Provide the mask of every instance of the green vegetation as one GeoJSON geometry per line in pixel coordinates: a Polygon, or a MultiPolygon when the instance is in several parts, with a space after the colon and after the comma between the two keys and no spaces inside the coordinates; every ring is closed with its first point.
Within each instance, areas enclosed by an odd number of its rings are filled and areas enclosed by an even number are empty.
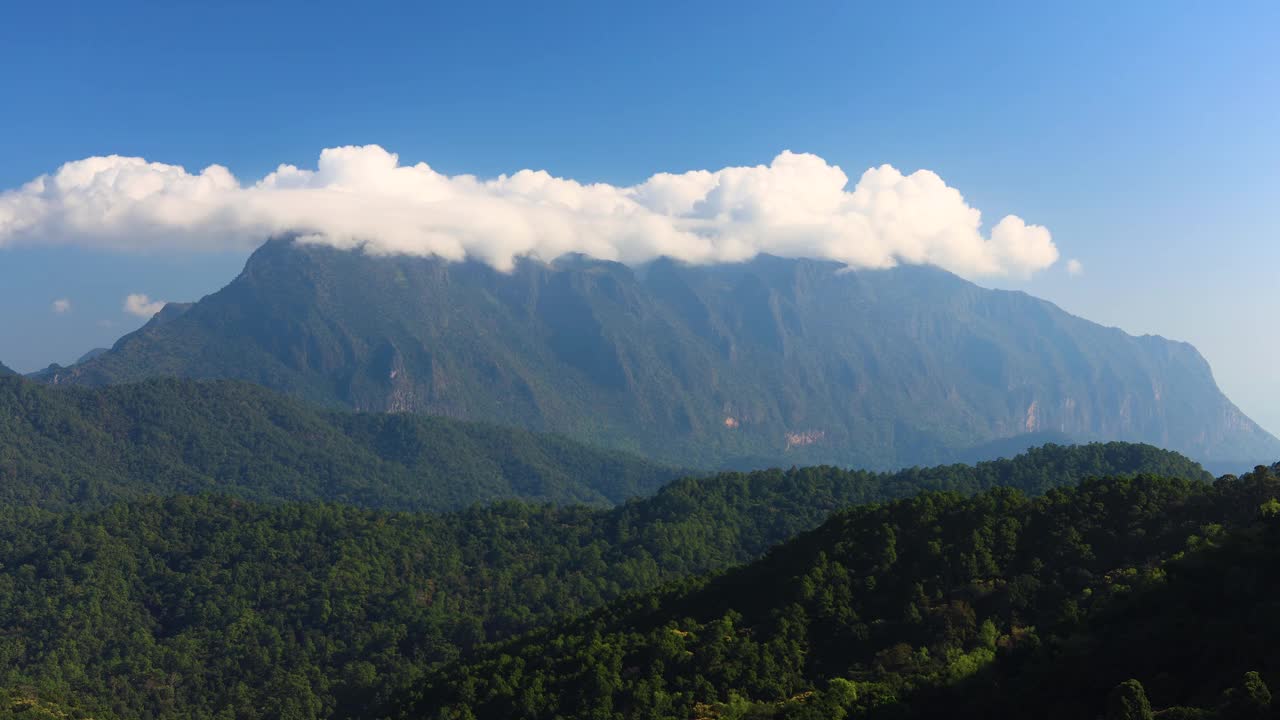
{"type": "MultiPolygon", "coordinates": [[[[819,524],[839,507],[913,494],[922,488],[948,489],[948,500],[1005,483],[1035,492],[1103,473],[1167,472],[1200,479],[1204,471],[1181,456],[1145,446],[1111,444],[1042,448],[1011,460],[880,474],[827,467],[738,473],[677,481],[650,498],[633,500],[611,509],[511,502],[443,514],[389,512],[329,504],[261,503],[214,496],[133,499],[91,511],[51,511],[8,504],[0,511],[0,687],[54,706],[86,708],[100,718],[291,718],[376,716],[406,703],[405,690],[430,686],[434,671],[452,673],[482,648],[616,602],[670,583],[707,584],[691,578],[753,560],[770,547],[819,524]]],[[[244,391],[244,386],[194,383],[157,383],[138,386],[143,393],[244,391]]],[[[126,388],[68,394],[37,388],[35,397],[103,404],[126,388]]]]}
{"type": "MultiPolygon", "coordinates": [[[[254,385],[231,381],[158,380],[99,389],[53,388],[15,378],[0,378],[0,501],[52,509],[85,508],[154,495],[214,493],[258,501],[323,501],[394,510],[449,510],[502,499],[604,505],[651,494],[680,473],[626,454],[593,449],[557,436],[429,417],[322,411],[254,385]]],[[[774,491],[762,500],[805,504],[804,527],[811,527],[841,505],[900,497],[924,488],[974,492],[994,486],[1020,487],[1032,493],[1094,475],[1146,472],[1184,477],[1208,477],[1198,465],[1180,455],[1146,446],[1114,443],[1034,450],[1013,460],[882,473],[816,468],[786,477],[802,477],[797,487],[774,491]]],[[[728,473],[705,485],[685,483],[690,492],[736,493],[745,499],[759,497],[758,488],[720,488],[726,484],[759,483],[762,476],[728,473]]]]}
{"type": "Polygon", "coordinates": [[[400,698],[403,717],[456,718],[886,718],[927,717],[1149,718],[1156,707],[1162,717],[1272,718],[1269,686],[1280,680],[1280,576],[1273,572],[1280,558],[1280,466],[1212,484],[1150,477],[1085,481],[1078,489],[1054,489],[1038,500],[1004,488],[967,498],[951,493],[929,493],[889,504],[855,507],[740,569],[633,596],[583,617],[482,650],[413,684],[400,698]]]}
{"type": "Polygon", "coordinates": [[[171,304],[144,328],[120,340],[110,351],[70,368],[53,368],[41,374],[49,382],[102,385],[168,376],[243,379],[327,405],[378,411],[413,411],[554,432],[685,467],[734,468],[823,464],[883,468],[995,457],[1052,441],[1111,439],[1153,442],[1207,461],[1275,460],[1280,442],[1247,418],[1219,391],[1205,360],[1189,345],[1097,326],[1025,294],[984,289],[935,268],[908,265],[890,270],[843,272],[837,263],[762,257],[734,265],[689,266],[663,259],[640,269],[578,257],[547,264],[522,260],[509,274],[480,263],[413,257],[381,257],[279,240],[264,245],[229,286],[189,307],[171,304]],[[979,452],[1013,433],[1028,433],[992,455],[979,452]]]}
{"type": "Polygon", "coordinates": [[[6,366],[2,363],[0,363],[0,377],[8,376],[12,375],[16,375],[17,373],[6,366]]]}
{"type": "Polygon", "coordinates": [[[33,691],[8,691],[0,690],[0,720],[93,720],[94,716],[77,708],[50,701],[38,696],[33,691]]]}
{"type": "Polygon", "coordinates": [[[512,498],[560,503],[612,504],[654,491],[678,475],[678,471],[620,453],[593,449],[560,437],[438,418],[327,412],[245,382],[160,380],[101,389],[53,388],[15,378],[0,378],[0,501],[48,508],[87,507],[143,496],[212,492],[263,501],[337,501],[364,507],[416,510],[452,510],[476,503],[512,498]]]}

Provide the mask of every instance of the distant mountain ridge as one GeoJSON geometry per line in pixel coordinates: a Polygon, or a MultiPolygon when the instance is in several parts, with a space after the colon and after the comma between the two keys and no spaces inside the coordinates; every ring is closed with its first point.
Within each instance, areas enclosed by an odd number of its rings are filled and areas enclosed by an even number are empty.
{"type": "Polygon", "coordinates": [[[46,382],[103,385],[159,376],[245,379],[323,403],[377,411],[414,411],[546,430],[688,466],[833,463],[879,468],[974,459],[974,447],[1026,448],[1040,438],[1150,442],[1210,462],[1269,462],[1280,456],[1280,444],[1221,394],[1204,359],[1191,345],[1099,326],[1023,293],[987,290],[933,267],[909,266],[877,271],[848,271],[834,263],[763,256],[742,264],[690,266],[663,259],[638,268],[573,255],[548,264],[524,259],[508,274],[477,262],[450,263],[436,258],[383,257],[275,239],[258,250],[231,285],[191,306],[172,306],[107,352],[71,369],[52,368],[39,376],[46,382]]]}
{"type": "Polygon", "coordinates": [[[568,504],[610,505],[652,492],[683,473],[630,455],[588,447],[561,437],[433,417],[328,412],[252,384],[229,381],[155,380],[100,389],[52,388],[13,377],[0,379],[0,502],[51,509],[96,507],[113,501],[188,493],[213,493],[260,501],[323,501],[397,510],[453,510],[477,503],[511,499],[568,504]]]}
{"type": "Polygon", "coordinates": [[[18,374],[6,366],[2,363],[0,363],[0,377],[14,375],[18,374]]]}
{"type": "Polygon", "coordinates": [[[109,348],[93,348],[80,356],[74,364],[81,364],[89,361],[98,356],[108,352],[109,348]]]}

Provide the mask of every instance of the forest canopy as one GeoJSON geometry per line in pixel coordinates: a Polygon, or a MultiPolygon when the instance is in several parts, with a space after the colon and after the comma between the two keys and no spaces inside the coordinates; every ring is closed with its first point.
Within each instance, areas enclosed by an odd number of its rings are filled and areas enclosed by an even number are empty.
{"type": "MultiPolygon", "coordinates": [[[[421,690],[463,673],[478,690],[484,687],[491,649],[504,642],[537,643],[551,631],[570,641],[575,631],[556,622],[597,622],[641,603],[661,609],[667,597],[718,584],[758,566],[718,574],[757,559],[773,546],[821,525],[829,517],[872,517],[876,526],[915,512],[910,502],[985,507],[997,497],[1022,498],[1099,475],[1185,474],[1159,495],[1204,493],[1200,467],[1176,455],[1145,446],[1110,444],[1041,448],[1009,460],[880,474],[825,467],[723,474],[674,482],[655,494],[610,508],[511,501],[446,513],[400,512],[312,502],[255,502],[223,495],[142,496],[89,510],[51,510],[8,503],[0,512],[0,683],[24,702],[33,699],[105,718],[368,717],[415,709],[428,696],[447,713],[472,701],[421,690]],[[885,505],[924,490],[937,492],[885,505]]],[[[789,687],[826,678],[780,668],[774,675],[789,687]]],[[[475,711],[501,718],[509,709],[494,697],[475,711]]],[[[803,536],[768,557],[814,542],[803,536]]],[[[555,694],[560,686],[547,675],[540,685],[555,694]]],[[[790,581],[762,580],[784,592],[790,581]]]]}

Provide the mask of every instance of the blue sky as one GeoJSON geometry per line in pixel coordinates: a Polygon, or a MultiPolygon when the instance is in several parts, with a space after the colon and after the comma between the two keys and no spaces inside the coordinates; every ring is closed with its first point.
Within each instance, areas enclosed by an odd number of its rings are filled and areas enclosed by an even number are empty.
{"type": "MultiPolygon", "coordinates": [[[[933,170],[991,224],[1008,213],[1048,228],[1064,258],[1079,258],[1085,272],[1072,278],[1060,263],[1030,278],[982,278],[982,285],[1022,288],[1100,323],[1191,341],[1208,357],[1223,388],[1245,411],[1273,431],[1280,431],[1280,334],[1275,333],[1280,183],[1280,7],[1274,3],[1071,3],[1055,9],[1024,4],[684,3],[580,3],[532,4],[294,4],[26,3],[7,9],[0,42],[0,191],[15,188],[72,160],[115,153],[183,166],[192,173],[217,162],[249,182],[286,163],[314,169],[321,148],[374,143],[447,174],[471,173],[486,177],[530,167],[586,182],[634,185],[655,173],[767,163],[784,149],[817,154],[855,178],[866,168],[889,163],[904,171],[933,170]]],[[[22,370],[73,360],[86,349],[109,344],[144,321],[121,308],[126,294],[190,301],[221,287],[237,273],[248,251],[162,248],[146,252],[20,245],[0,248],[0,360],[22,370]],[[56,314],[51,303],[66,298],[71,309],[56,314]]]]}

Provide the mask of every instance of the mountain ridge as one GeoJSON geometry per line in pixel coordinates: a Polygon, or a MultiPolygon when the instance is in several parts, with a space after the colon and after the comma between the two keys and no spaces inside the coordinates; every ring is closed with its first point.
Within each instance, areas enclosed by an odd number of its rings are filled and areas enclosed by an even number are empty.
{"type": "Polygon", "coordinates": [[[159,376],[230,377],[256,382],[324,404],[376,411],[419,412],[562,432],[582,440],[688,466],[737,466],[750,457],[772,464],[832,463],[880,468],[946,462],[977,446],[1050,431],[1078,441],[1105,439],[1150,442],[1212,461],[1249,462],[1280,458],[1280,442],[1248,418],[1218,390],[1207,361],[1189,344],[1099,326],[1022,292],[987,290],[937,268],[918,265],[871,271],[848,271],[836,263],[762,256],[738,265],[691,266],[664,258],[636,268],[574,255],[548,263],[524,259],[508,274],[478,262],[402,256],[382,257],[277,239],[262,245],[232,284],[190,306],[169,308],[97,359],[39,374],[47,382],[99,385],[159,376]]]}
{"type": "Polygon", "coordinates": [[[634,496],[650,494],[683,472],[622,453],[592,448],[561,437],[434,417],[329,412],[247,382],[159,379],[98,389],[48,387],[16,377],[0,378],[0,497],[7,503],[36,505],[49,509],[94,507],[114,501],[153,495],[212,492],[251,500],[345,502],[361,507],[406,510],[452,510],[478,503],[511,499],[568,504],[614,505],[634,496]]]}
{"type": "MultiPolygon", "coordinates": [[[[629,596],[596,610],[478,650],[472,657],[439,669],[404,691],[393,717],[558,718],[622,717],[794,719],[980,717],[1101,718],[1111,690],[1122,683],[1146,682],[1169,717],[1238,718],[1272,716],[1231,712],[1232,683],[1259,669],[1274,683],[1275,575],[1264,570],[1280,555],[1280,465],[1211,484],[1163,477],[1096,478],[1033,498],[1004,487],[973,496],[927,492],[897,501],[856,506],[836,513],[815,530],[795,536],[750,564],[629,596]]],[[[1109,713],[1105,717],[1152,717],[1109,713]]]]}

